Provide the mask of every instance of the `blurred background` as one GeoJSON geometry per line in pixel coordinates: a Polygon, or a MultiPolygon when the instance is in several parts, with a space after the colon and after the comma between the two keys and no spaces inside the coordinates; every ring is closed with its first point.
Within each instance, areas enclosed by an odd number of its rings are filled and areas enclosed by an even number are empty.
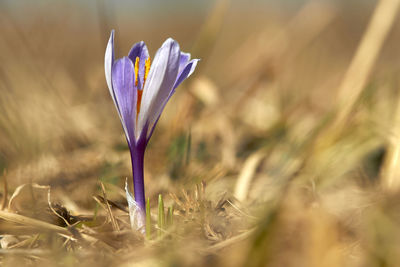
{"type": "MultiPolygon", "coordinates": [[[[400,64],[399,42],[400,34],[399,19],[395,20],[368,77],[350,122],[339,136],[321,140],[320,133],[335,111],[340,85],[368,25],[377,2],[372,0],[329,0],[241,1],[237,0],[171,1],[106,1],[2,0],[0,4],[0,175],[7,181],[9,196],[19,186],[29,183],[52,186],[52,199],[63,205],[73,214],[92,214],[97,204],[91,196],[99,193],[99,181],[104,182],[110,199],[125,206],[123,186],[126,177],[131,177],[129,151],[104,78],[104,53],[111,29],[116,29],[116,58],[126,56],[132,45],[141,40],[145,41],[152,57],[166,38],[171,37],[178,41],[182,50],[201,60],[195,73],[181,85],[166,107],[146,152],[145,167],[146,192],[155,208],[158,193],[165,194],[167,203],[174,203],[167,195],[191,189],[200,183],[206,184],[207,199],[216,205],[221,198],[237,200],[243,212],[234,216],[230,214],[211,223],[214,234],[199,234],[205,241],[204,246],[226,240],[246,230],[260,228],[259,238],[249,238],[224,252],[240,251],[232,258],[198,255],[189,245],[181,255],[162,254],[165,260],[185,264],[239,264],[253,260],[255,266],[336,266],[395,266],[400,250],[399,212],[396,192],[387,195],[378,190],[393,137],[396,141],[400,64]],[[183,253],[196,254],[192,259],[186,259],[183,253]],[[251,214],[259,220],[242,215],[251,214]]],[[[34,194],[16,196],[12,209],[22,214],[36,217],[34,194]]],[[[388,171],[396,173],[396,166],[388,171]]]]}

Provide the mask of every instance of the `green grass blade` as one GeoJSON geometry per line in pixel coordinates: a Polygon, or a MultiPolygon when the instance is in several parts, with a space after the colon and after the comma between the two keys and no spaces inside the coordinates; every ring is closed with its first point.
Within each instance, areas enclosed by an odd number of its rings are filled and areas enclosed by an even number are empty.
{"type": "Polygon", "coordinates": [[[151,222],[150,205],[150,200],[151,199],[147,198],[146,209],[146,238],[149,239],[151,238],[151,222]]]}
{"type": "Polygon", "coordinates": [[[165,229],[165,218],[164,207],[163,198],[161,194],[159,194],[158,203],[158,228],[159,228],[157,232],[158,233],[158,237],[161,237],[162,233],[162,230],[165,229]]]}
{"type": "Polygon", "coordinates": [[[171,206],[168,208],[167,219],[167,226],[170,227],[173,225],[173,214],[174,208],[175,207],[171,206]]]}

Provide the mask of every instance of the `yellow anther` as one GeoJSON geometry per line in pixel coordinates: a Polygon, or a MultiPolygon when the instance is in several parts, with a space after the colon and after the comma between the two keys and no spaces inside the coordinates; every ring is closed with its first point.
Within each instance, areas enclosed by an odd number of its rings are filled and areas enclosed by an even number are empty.
{"type": "Polygon", "coordinates": [[[135,86],[139,85],[138,84],[138,80],[139,64],[139,57],[136,57],[135,64],[134,63],[135,78],[135,86]]]}
{"type": "MultiPolygon", "coordinates": [[[[145,60],[144,73],[142,88],[137,90],[137,106],[136,120],[138,117],[138,115],[140,111],[142,97],[144,86],[145,83],[150,69],[151,62],[150,57],[145,60]]],[[[137,87],[138,81],[137,76],[138,78],[139,63],[139,59],[137,56],[135,64],[135,84],[137,87]]]]}
{"type": "Polygon", "coordinates": [[[151,62],[151,61],[150,57],[146,59],[145,62],[145,67],[144,82],[146,81],[150,68],[151,62]]]}

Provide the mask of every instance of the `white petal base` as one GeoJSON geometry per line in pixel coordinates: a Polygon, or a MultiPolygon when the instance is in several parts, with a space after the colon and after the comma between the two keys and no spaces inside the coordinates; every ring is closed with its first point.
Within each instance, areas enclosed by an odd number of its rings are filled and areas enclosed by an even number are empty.
{"type": "Polygon", "coordinates": [[[127,202],[128,202],[129,212],[130,221],[132,229],[135,230],[139,231],[144,234],[145,232],[145,215],[138,205],[129,189],[127,180],[126,179],[125,187],[127,202]]]}

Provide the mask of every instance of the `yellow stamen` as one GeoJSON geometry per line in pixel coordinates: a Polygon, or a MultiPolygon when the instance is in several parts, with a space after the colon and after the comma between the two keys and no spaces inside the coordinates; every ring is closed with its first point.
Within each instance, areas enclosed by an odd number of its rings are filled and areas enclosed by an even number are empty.
{"type": "Polygon", "coordinates": [[[135,64],[134,63],[135,78],[135,86],[139,85],[138,84],[138,80],[139,64],[139,57],[136,57],[135,64]]]}
{"type": "MultiPolygon", "coordinates": [[[[136,120],[138,117],[138,115],[140,111],[142,97],[144,86],[145,83],[150,69],[151,62],[150,57],[145,60],[145,63],[144,76],[143,81],[142,88],[137,90],[137,107],[136,120]]],[[[137,56],[136,60],[135,65],[136,87],[138,83],[137,79],[138,75],[139,63],[139,59],[137,56]]]]}
{"type": "Polygon", "coordinates": [[[151,61],[150,57],[146,59],[145,62],[145,67],[144,82],[146,81],[150,68],[151,62],[151,61]]]}

